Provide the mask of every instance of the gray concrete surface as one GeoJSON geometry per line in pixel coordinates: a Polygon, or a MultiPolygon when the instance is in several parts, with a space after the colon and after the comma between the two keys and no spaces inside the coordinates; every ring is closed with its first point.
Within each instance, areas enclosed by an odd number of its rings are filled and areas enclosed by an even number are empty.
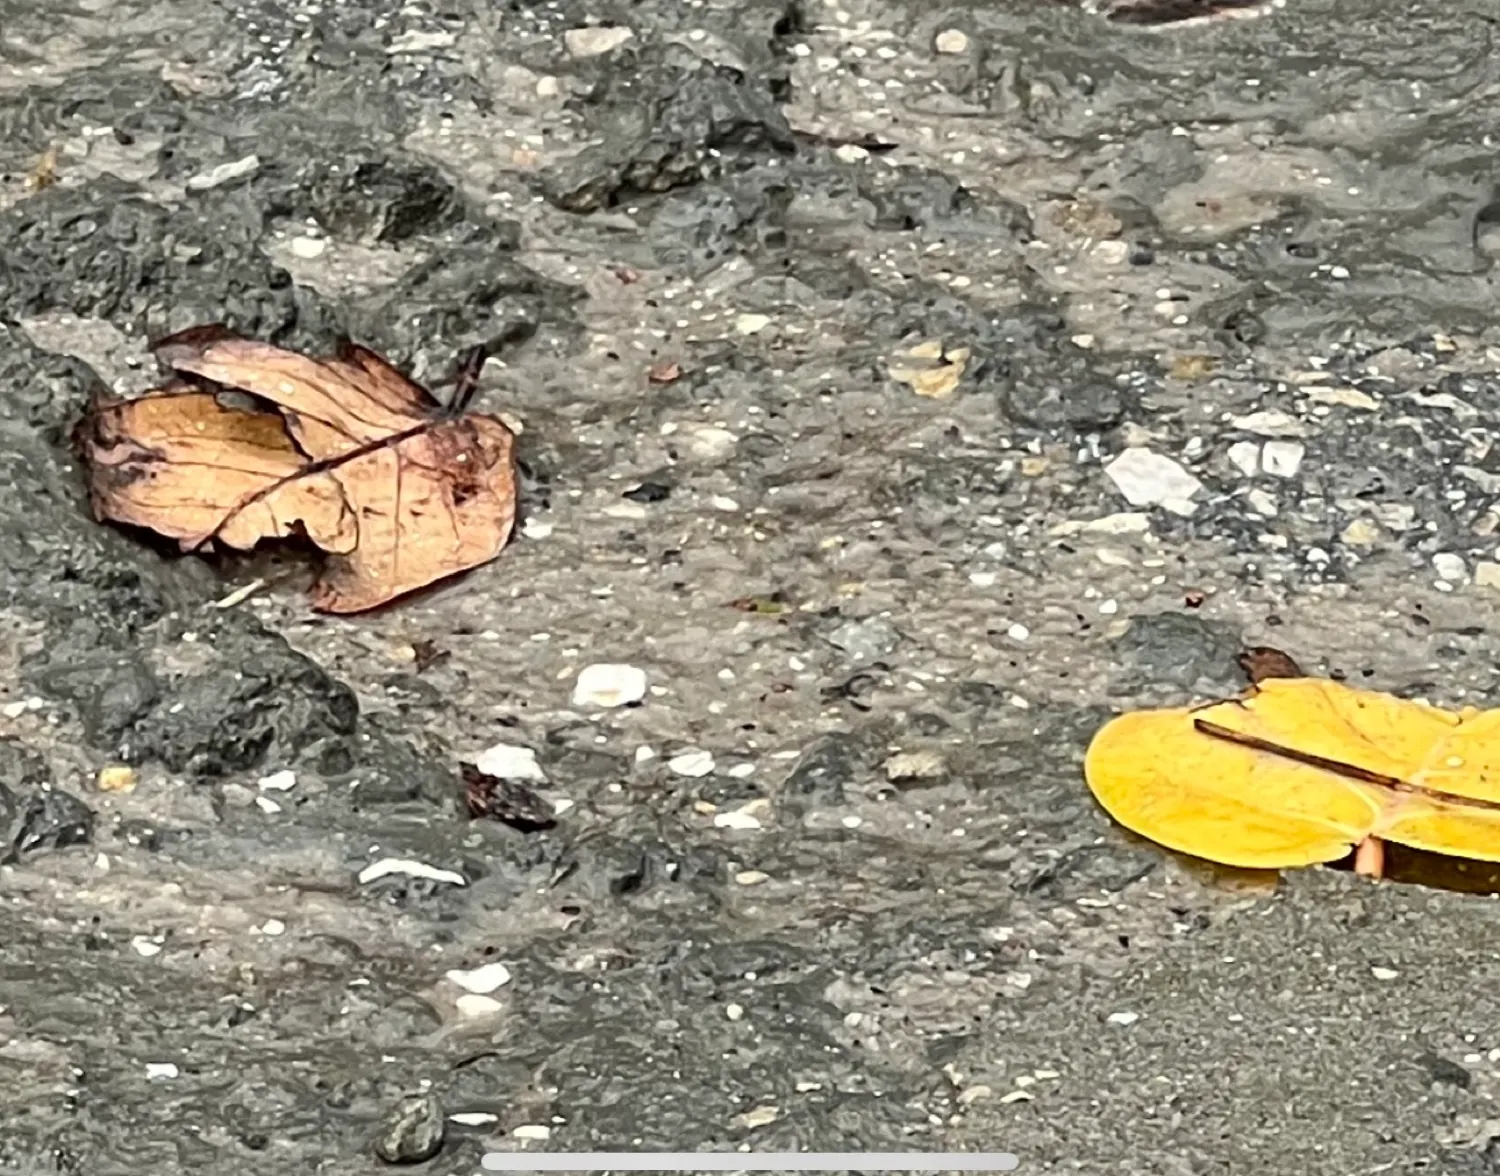
{"type": "Polygon", "coordinates": [[[1253,18],[1145,25],[1068,5],[726,0],[701,3],[84,2],[0,1],[0,825],[0,1170],[29,1173],[354,1173],[437,1148],[419,1171],[472,1173],[485,1149],[1008,1150],[1031,1172],[1478,1175],[1500,1164],[1500,930],[1488,872],[1398,858],[1396,881],[1371,885],[1337,869],[1252,879],[1174,858],[1111,827],[1083,785],[1082,750],[1109,713],[1234,689],[1240,643],[1276,644],[1315,672],[1447,703],[1495,704],[1500,467],[1495,463],[1495,5],[1297,0],[1253,18]],[[345,331],[434,383],[467,345],[493,343],[481,401],[522,425],[525,528],[494,565],[378,615],[331,620],[305,608],[306,553],[187,559],[90,519],[66,437],[92,387],[150,388],[149,337],[213,319],[295,348],[324,349],[345,331]],[[558,824],[530,833],[462,814],[457,766],[501,742],[534,750],[558,824]],[[573,701],[588,663],[628,663],[648,675],[641,704],[612,710],[573,701]],[[492,962],[507,970],[486,1005],[447,976],[492,962]],[[422,863],[433,876],[360,877],[383,859],[422,863]],[[101,769],[133,768],[133,791],[100,790],[101,769]]]}

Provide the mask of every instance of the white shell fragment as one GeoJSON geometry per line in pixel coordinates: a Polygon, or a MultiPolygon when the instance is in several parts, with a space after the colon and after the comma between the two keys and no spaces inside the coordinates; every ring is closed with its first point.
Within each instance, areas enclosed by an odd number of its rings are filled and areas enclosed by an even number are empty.
{"type": "Polygon", "coordinates": [[[417,860],[386,858],[375,862],[364,868],[358,876],[359,884],[366,884],[392,874],[399,874],[462,886],[467,885],[467,881],[460,873],[431,866],[417,860]]]}
{"type": "Polygon", "coordinates": [[[536,760],[536,752],[530,748],[518,745],[498,743],[485,750],[475,759],[475,765],[480,772],[496,778],[545,783],[546,777],[536,760]]]}
{"type": "Polygon", "coordinates": [[[511,973],[503,963],[494,962],[469,970],[451,970],[445,973],[446,979],[470,993],[482,995],[488,994],[507,984],[511,979],[511,973]]]}
{"type": "Polygon", "coordinates": [[[1130,504],[1136,506],[1160,505],[1179,514],[1191,514],[1193,510],[1192,498],[1203,489],[1202,483],[1182,466],[1171,459],[1138,446],[1126,449],[1105,467],[1105,473],[1130,504]]]}
{"type": "Polygon", "coordinates": [[[645,672],[637,667],[624,664],[597,663],[586,666],[579,672],[572,697],[573,705],[612,708],[631,704],[640,701],[646,693],[647,679],[645,672]]]}

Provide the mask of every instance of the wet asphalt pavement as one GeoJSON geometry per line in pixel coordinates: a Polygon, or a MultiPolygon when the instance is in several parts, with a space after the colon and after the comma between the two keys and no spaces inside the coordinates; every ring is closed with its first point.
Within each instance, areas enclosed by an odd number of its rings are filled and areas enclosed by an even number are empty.
{"type": "Polygon", "coordinates": [[[1006,1150],[1029,1172],[1480,1175],[1500,1167],[1500,913],[1487,872],[1397,859],[1397,880],[1374,885],[1337,868],[1250,878],[1177,859],[1110,826],[1081,779],[1083,748],[1110,713],[1233,691],[1243,644],[1280,646],[1312,672],[1448,704],[1500,705],[1500,388],[1495,5],[1308,0],[1178,24],[1214,6],[923,5],[903,0],[352,4],[0,1],[0,1172],[352,1174],[407,1160],[426,1173],[475,1173],[485,1150],[1006,1150]],[[524,525],[496,563],[376,615],[334,619],[309,612],[305,552],[204,559],[93,521],[66,437],[92,390],[143,391],[159,378],[146,340],[211,320],[290,347],[323,352],[345,331],[437,386],[466,346],[491,344],[480,403],[519,425],[524,525]],[[557,814],[542,830],[466,815],[458,766],[492,748],[557,814]],[[647,683],[638,703],[608,707],[577,687],[589,664],[635,667],[647,683]]]}

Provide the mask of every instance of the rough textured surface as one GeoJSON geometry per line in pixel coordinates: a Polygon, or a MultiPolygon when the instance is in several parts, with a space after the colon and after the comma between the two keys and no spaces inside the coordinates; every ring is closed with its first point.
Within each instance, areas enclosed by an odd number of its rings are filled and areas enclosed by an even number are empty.
{"type": "Polygon", "coordinates": [[[1237,5],[920,4],[906,0],[481,4],[133,1],[61,8],[0,0],[0,1060],[0,1172],[366,1172],[384,1160],[467,1174],[487,1148],[1009,1149],[1028,1171],[1486,1173],[1500,1165],[1500,927],[1486,872],[1396,861],[1404,880],[1373,886],[1331,869],[1264,881],[1203,870],[1110,828],[1080,778],[1082,749],[1109,712],[1233,689],[1242,643],[1284,647],[1309,671],[1446,702],[1500,703],[1500,466],[1497,462],[1493,25],[1469,6],[1301,0],[1252,18],[1179,23],[1237,5]],[[439,385],[465,346],[492,344],[482,402],[521,423],[526,526],[497,563],[383,614],[336,621],[306,612],[304,553],[201,560],[91,522],[65,436],[93,386],[150,387],[147,338],[207,319],[293,347],[324,348],[343,330],[439,385]],[[468,817],[459,765],[497,742],[531,749],[545,779],[498,789],[495,816],[558,808],[556,823],[468,817]],[[596,710],[572,700],[588,663],[639,666],[650,684],[638,705],[596,710]],[[447,975],[503,960],[510,982],[476,993],[447,975]]]}

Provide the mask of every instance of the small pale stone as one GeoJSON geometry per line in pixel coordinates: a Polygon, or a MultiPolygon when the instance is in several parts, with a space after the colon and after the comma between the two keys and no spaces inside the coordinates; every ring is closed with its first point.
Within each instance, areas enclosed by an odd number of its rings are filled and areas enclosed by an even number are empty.
{"type": "Polygon", "coordinates": [[[286,925],[282,920],[270,918],[258,927],[252,929],[254,933],[269,937],[276,937],[285,933],[286,925]]]}
{"type": "Polygon", "coordinates": [[[773,1105],[763,1105],[735,1117],[735,1124],[744,1128],[755,1128],[775,1122],[780,1116],[780,1108],[773,1105]]]}
{"type": "Polygon", "coordinates": [[[957,1101],[962,1105],[967,1106],[976,1101],[993,1096],[993,1091],[990,1086],[982,1084],[976,1084],[963,1089],[957,1096],[957,1101]]]}
{"type": "Polygon", "coordinates": [[[290,770],[282,770],[260,778],[257,783],[259,788],[263,791],[288,791],[296,785],[296,774],[290,770]]]}
{"type": "Polygon", "coordinates": [[[456,34],[450,31],[428,31],[414,30],[402,34],[393,39],[386,51],[390,55],[417,53],[452,46],[456,40],[456,34]]]}
{"type": "Polygon", "coordinates": [[[298,236],[290,239],[289,248],[293,255],[301,259],[310,260],[318,258],[326,252],[328,245],[327,239],[320,237],[298,236]]]}
{"type": "Polygon", "coordinates": [[[564,34],[564,42],[568,52],[576,59],[606,54],[621,46],[634,37],[634,31],[627,27],[615,26],[611,27],[586,27],[571,29],[564,34]]]}
{"type": "Polygon", "coordinates": [[[264,813],[272,815],[282,812],[282,806],[267,796],[256,796],[253,803],[264,813]]]}
{"type": "Polygon", "coordinates": [[[540,540],[548,538],[553,534],[555,529],[553,524],[532,518],[528,518],[523,525],[521,530],[524,537],[531,540],[540,540]]]}
{"type": "Polygon", "coordinates": [[[746,870],[738,872],[734,875],[734,880],[738,885],[747,886],[759,885],[769,879],[769,875],[759,870],[746,870]]]}
{"type": "Polygon", "coordinates": [[[491,1016],[503,1010],[503,1004],[487,995],[475,993],[465,993],[454,1002],[457,1010],[463,1017],[475,1019],[491,1016]]]}
{"type": "Polygon", "coordinates": [[[857,163],[869,158],[869,151],[857,144],[847,143],[839,146],[834,152],[836,158],[845,163],[857,163]]]}
{"type": "Polygon", "coordinates": [[[1262,464],[1267,473],[1277,477],[1288,478],[1294,477],[1299,469],[1305,454],[1305,446],[1297,442],[1285,441],[1269,441],[1264,446],[1262,452],[1262,464]]]}
{"type": "Polygon", "coordinates": [[[745,313],[737,316],[735,323],[735,328],[738,333],[744,335],[751,335],[756,334],[768,327],[772,321],[769,316],[757,313],[745,313]]]}
{"type": "Polygon", "coordinates": [[[1432,564],[1439,577],[1443,580],[1454,583],[1461,582],[1467,578],[1467,568],[1463,558],[1453,553],[1442,552],[1432,556],[1432,564]]]}
{"type": "Polygon", "coordinates": [[[190,177],[184,185],[188,191],[206,191],[231,181],[254,173],[260,167],[260,158],[253,154],[237,160],[224,163],[190,177]]]}
{"type": "Polygon", "coordinates": [[[463,1126],[476,1127],[487,1126],[499,1121],[499,1116],[490,1112],[455,1112],[448,1116],[450,1121],[463,1126]]]}
{"type": "Polygon", "coordinates": [[[127,793],[133,791],[136,786],[138,778],[134,769],[123,765],[111,765],[100,769],[96,778],[97,789],[104,792],[127,793]]]}
{"type": "Polygon", "coordinates": [[[572,697],[573,705],[612,708],[632,704],[641,700],[645,695],[647,687],[647,675],[639,668],[624,664],[595,663],[583,668],[577,677],[572,697]]]}
{"type": "Polygon", "coordinates": [[[762,828],[762,822],[755,816],[740,810],[716,813],[713,819],[714,827],[738,830],[757,830],[762,828]]]}
{"type": "Polygon", "coordinates": [[[1139,512],[1118,512],[1083,524],[1082,530],[1088,533],[1110,535],[1141,534],[1150,531],[1150,520],[1147,514],[1139,512]]]}
{"type": "Polygon", "coordinates": [[[512,1129],[511,1136],[517,1139],[535,1141],[544,1141],[550,1138],[551,1130],[550,1126],[543,1124],[523,1124],[512,1129]]]}
{"type": "Polygon", "coordinates": [[[1485,561],[1480,561],[1475,566],[1473,578],[1475,584],[1481,587],[1492,589],[1500,589],[1500,563],[1485,561]]]}
{"type": "Polygon", "coordinates": [[[133,950],[139,955],[145,958],[150,958],[159,954],[162,950],[161,944],[144,935],[139,935],[132,938],[130,942],[133,950]]]}
{"type": "Polygon", "coordinates": [[[179,1068],[173,1063],[146,1063],[146,1070],[148,1079],[171,1079],[179,1076],[179,1068]]]}
{"type": "Polygon", "coordinates": [[[711,753],[697,749],[676,755],[667,761],[667,768],[675,774],[692,778],[701,778],[712,773],[715,766],[714,758],[711,753]]]}
{"type": "Polygon", "coordinates": [[[925,749],[897,753],[888,758],[883,765],[888,779],[892,781],[941,778],[946,770],[946,760],[937,750],[925,749]]]}
{"type": "Polygon", "coordinates": [[[1388,967],[1378,966],[1371,967],[1372,976],[1378,980],[1389,981],[1398,978],[1399,972],[1388,967]]]}
{"type": "Polygon", "coordinates": [[[1363,518],[1357,518],[1347,525],[1341,535],[1342,541],[1351,546],[1370,546],[1377,542],[1381,533],[1379,528],[1373,521],[1363,518]]]}
{"type": "Polygon", "coordinates": [[[1203,487],[1200,481],[1175,461],[1144,448],[1132,447],[1125,450],[1105,467],[1106,474],[1129,503],[1134,506],[1169,505],[1175,506],[1189,502],[1203,487]]]}
{"type": "Polygon", "coordinates": [[[1301,422],[1283,412],[1277,411],[1261,411],[1233,419],[1231,423],[1235,428],[1267,437],[1299,437],[1306,435],[1306,428],[1301,422]]]}
{"type": "Polygon", "coordinates": [[[1352,387],[1336,387],[1332,388],[1314,388],[1309,390],[1308,397],[1310,401],[1321,404],[1338,405],[1370,411],[1378,410],[1380,403],[1367,394],[1352,387]]]}
{"type": "Polygon", "coordinates": [[[473,994],[486,995],[507,984],[511,979],[511,973],[503,963],[494,962],[469,970],[450,970],[445,973],[446,979],[473,994]]]}
{"type": "Polygon", "coordinates": [[[949,28],[939,32],[934,39],[934,48],[938,53],[948,55],[959,55],[965,53],[969,46],[969,37],[961,30],[954,28],[949,28]]]}
{"type": "Polygon", "coordinates": [[[1259,473],[1261,448],[1257,442],[1241,441],[1231,446],[1228,451],[1228,459],[1247,477],[1254,477],[1259,473]]]}
{"type": "Polygon", "coordinates": [[[1278,506],[1276,500],[1266,491],[1259,489],[1254,489],[1247,496],[1247,501],[1254,512],[1262,517],[1269,518],[1275,517],[1278,512],[1278,506]]]}
{"type": "Polygon", "coordinates": [[[1107,1018],[1107,1022],[1111,1024],[1123,1026],[1128,1026],[1133,1024],[1139,1020],[1139,1014],[1134,1012],[1118,1012],[1110,1014],[1107,1018]]]}
{"type": "Polygon", "coordinates": [[[545,783],[547,778],[537,762],[535,751],[529,747],[504,743],[498,743],[488,748],[477,757],[475,765],[480,772],[496,778],[545,783]]]}
{"type": "Polygon", "coordinates": [[[441,869],[418,861],[406,859],[385,858],[377,861],[364,868],[358,876],[358,881],[363,885],[392,874],[399,874],[463,886],[468,884],[463,875],[453,871],[441,869]]]}
{"type": "Polygon", "coordinates": [[[603,508],[602,513],[608,517],[625,520],[639,521],[647,518],[646,508],[642,504],[632,501],[624,501],[609,504],[603,508]]]}
{"type": "Polygon", "coordinates": [[[729,1003],[725,1009],[725,1014],[728,1019],[735,1022],[742,1020],[745,1012],[744,1007],[736,1003],[729,1003]]]}
{"type": "Polygon", "coordinates": [[[690,455],[701,460],[714,460],[724,457],[734,449],[738,439],[735,434],[726,429],[713,426],[703,425],[693,429],[686,435],[685,448],[690,455]]]}

